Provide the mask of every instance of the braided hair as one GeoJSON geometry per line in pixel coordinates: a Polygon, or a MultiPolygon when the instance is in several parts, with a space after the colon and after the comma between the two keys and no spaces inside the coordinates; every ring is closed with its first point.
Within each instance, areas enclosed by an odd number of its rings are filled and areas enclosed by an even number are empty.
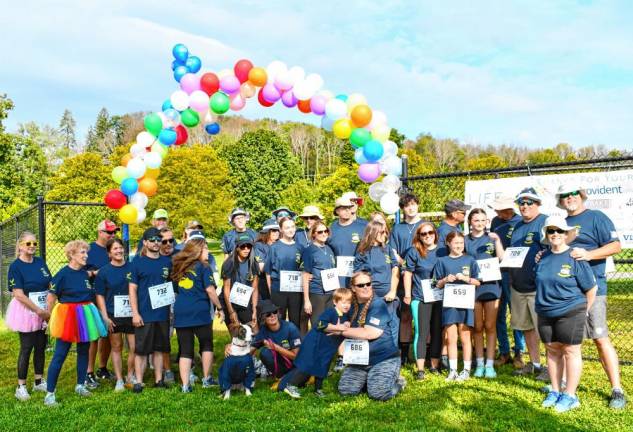
{"type": "MultiPolygon", "coordinates": [[[[352,304],[354,308],[354,312],[352,317],[350,321],[353,322],[358,315],[358,324],[360,327],[364,327],[366,319],[367,314],[371,303],[372,303],[374,296],[373,289],[371,296],[368,300],[364,305],[361,312],[360,307],[356,294],[352,290],[353,294],[352,304]]],[[[364,271],[355,272],[351,278],[350,287],[354,285],[356,279],[361,276],[367,276],[371,281],[371,276],[368,272],[364,271]]]]}

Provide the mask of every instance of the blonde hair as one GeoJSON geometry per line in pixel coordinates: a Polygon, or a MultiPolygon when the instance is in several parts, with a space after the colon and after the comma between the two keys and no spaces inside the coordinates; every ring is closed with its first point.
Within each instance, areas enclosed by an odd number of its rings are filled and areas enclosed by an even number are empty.
{"type": "Polygon", "coordinates": [[[353,297],[353,293],[350,289],[346,288],[339,288],[334,291],[333,296],[332,298],[333,302],[346,301],[352,301],[353,297]]]}
{"type": "Polygon", "coordinates": [[[20,253],[19,248],[20,244],[25,241],[26,238],[31,237],[35,238],[37,242],[37,240],[36,235],[29,231],[25,231],[21,233],[16,242],[15,255],[16,258],[18,258],[20,253]]]}
{"type": "MultiPolygon", "coordinates": [[[[360,306],[356,294],[352,291],[353,296],[352,303],[354,307],[354,313],[350,320],[353,323],[358,315],[358,324],[360,327],[364,327],[367,313],[372,302],[374,297],[374,293],[372,288],[372,293],[369,299],[364,305],[362,310],[359,316],[359,312],[360,306]]],[[[352,277],[350,283],[352,287],[355,283],[356,279],[361,276],[366,276],[371,281],[371,277],[370,273],[363,271],[359,271],[354,273],[352,277]]]]}
{"type": "Polygon", "coordinates": [[[71,256],[79,250],[84,249],[89,250],[89,246],[88,243],[82,240],[73,240],[69,242],[64,246],[64,252],[66,256],[69,261],[71,260],[71,256]]]}

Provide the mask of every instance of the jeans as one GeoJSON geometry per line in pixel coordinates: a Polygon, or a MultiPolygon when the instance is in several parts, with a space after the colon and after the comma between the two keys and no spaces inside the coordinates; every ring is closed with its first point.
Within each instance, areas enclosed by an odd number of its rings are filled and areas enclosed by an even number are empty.
{"type": "MultiPolygon", "coordinates": [[[[510,305],[510,285],[509,274],[506,272],[502,272],[502,279],[501,281],[502,291],[497,318],[496,326],[499,349],[500,354],[509,354],[510,348],[507,325],[507,309],[510,305]]],[[[526,348],[525,339],[522,331],[514,330],[513,333],[515,344],[513,348],[514,353],[525,352],[526,348]]]]}

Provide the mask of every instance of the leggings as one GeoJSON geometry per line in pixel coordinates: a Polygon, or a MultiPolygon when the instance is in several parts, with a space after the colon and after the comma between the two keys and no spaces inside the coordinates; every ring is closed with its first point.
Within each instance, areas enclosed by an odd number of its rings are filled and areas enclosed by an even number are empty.
{"type": "Polygon", "coordinates": [[[301,318],[301,314],[303,303],[303,293],[285,292],[278,292],[272,291],[271,298],[272,302],[279,308],[279,312],[281,316],[280,319],[285,320],[287,315],[289,320],[297,326],[297,328],[300,328],[301,318]]]}
{"type": "Polygon", "coordinates": [[[179,358],[194,359],[194,337],[197,337],[199,345],[199,352],[213,352],[213,341],[212,324],[208,325],[189,327],[176,328],[177,337],[179,346],[179,358]]]}
{"type": "MultiPolygon", "coordinates": [[[[71,347],[72,343],[63,341],[57,338],[54,354],[48,369],[47,378],[47,391],[51,393],[55,391],[56,386],[61,369],[71,347]]],[[[88,355],[90,342],[80,342],[76,344],[77,348],[77,364],[76,368],[77,372],[77,384],[81,384],[85,383],[88,364],[88,355]]]]}
{"type": "MultiPolygon", "coordinates": [[[[283,391],[288,385],[299,387],[304,387],[309,380],[312,375],[303,372],[296,368],[294,368],[285,375],[284,376],[279,384],[278,389],[279,391],[283,391]]],[[[320,378],[315,376],[315,391],[322,389],[324,378],[320,378]]]]}
{"type": "Polygon", "coordinates": [[[45,353],[47,338],[44,330],[41,330],[32,332],[19,332],[20,348],[17,367],[19,381],[27,379],[30,356],[32,351],[34,351],[33,358],[35,375],[42,375],[44,371],[45,353]]]}
{"type": "Polygon", "coordinates": [[[343,371],[338,386],[338,390],[341,395],[355,396],[366,390],[369,398],[384,401],[388,400],[396,396],[402,389],[398,383],[400,368],[400,357],[393,357],[371,366],[367,366],[347,365],[343,371]]]}
{"type": "Polygon", "coordinates": [[[412,301],[411,307],[415,329],[414,344],[414,352],[416,360],[426,360],[427,340],[430,334],[430,357],[438,359],[441,355],[442,341],[442,302],[425,303],[417,299],[412,301]]]}

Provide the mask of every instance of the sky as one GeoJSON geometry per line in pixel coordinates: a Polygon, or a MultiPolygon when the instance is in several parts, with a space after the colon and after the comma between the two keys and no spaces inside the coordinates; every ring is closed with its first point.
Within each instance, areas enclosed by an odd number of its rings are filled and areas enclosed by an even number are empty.
{"type": "MultiPolygon", "coordinates": [[[[71,110],[76,120],[80,142],[102,106],[112,114],[159,110],[163,101],[178,88],[171,71],[171,46],[181,42],[202,59],[202,71],[215,71],[232,67],[236,61],[245,57],[263,68],[275,59],[323,76],[325,87],[335,94],[362,93],[372,108],[386,112],[389,124],[412,139],[423,133],[473,144],[511,145],[545,148],[564,141],[577,148],[592,145],[629,150],[633,147],[633,1],[530,0],[377,1],[212,1],[208,0],[64,1],[0,0],[0,38],[4,49],[0,71],[0,93],[7,93],[16,105],[5,125],[14,131],[19,123],[30,121],[57,126],[65,108],[71,110]]],[[[281,106],[265,109],[252,98],[239,114],[251,119],[267,117],[319,124],[319,117],[281,106]]]]}

